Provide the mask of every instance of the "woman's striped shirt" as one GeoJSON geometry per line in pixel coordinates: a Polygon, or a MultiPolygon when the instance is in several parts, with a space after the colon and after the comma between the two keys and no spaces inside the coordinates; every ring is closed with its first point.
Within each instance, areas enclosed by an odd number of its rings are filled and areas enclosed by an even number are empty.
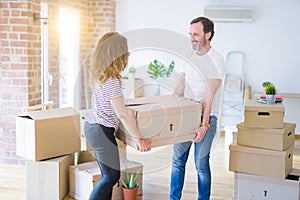
{"type": "Polygon", "coordinates": [[[97,123],[103,125],[107,127],[111,127],[115,128],[116,131],[119,125],[119,120],[110,102],[111,99],[118,97],[123,96],[120,80],[116,79],[114,79],[114,80],[110,78],[104,84],[96,83],[96,84],[92,93],[91,106],[91,111],[90,111],[88,119],[87,119],[89,123],[97,123]]]}

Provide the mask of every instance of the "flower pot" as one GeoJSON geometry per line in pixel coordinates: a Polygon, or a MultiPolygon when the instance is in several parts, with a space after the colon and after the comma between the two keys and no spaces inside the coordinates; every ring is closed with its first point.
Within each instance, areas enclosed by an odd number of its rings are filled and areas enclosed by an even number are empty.
{"type": "Polygon", "coordinates": [[[269,104],[275,104],[276,96],[277,95],[266,95],[266,103],[269,104]]]}
{"type": "Polygon", "coordinates": [[[131,189],[123,188],[122,187],[124,200],[136,200],[137,198],[137,194],[138,188],[131,189]]]}

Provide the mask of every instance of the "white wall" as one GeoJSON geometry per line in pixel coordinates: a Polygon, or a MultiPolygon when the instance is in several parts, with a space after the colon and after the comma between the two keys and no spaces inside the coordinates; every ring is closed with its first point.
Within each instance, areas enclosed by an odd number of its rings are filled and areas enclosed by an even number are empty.
{"type": "Polygon", "coordinates": [[[204,6],[242,6],[254,8],[254,21],[251,23],[215,23],[216,34],[212,42],[213,46],[221,53],[225,56],[230,51],[243,51],[245,54],[245,83],[252,86],[252,91],[262,91],[261,83],[265,80],[273,81],[282,93],[300,93],[300,57],[296,47],[300,47],[300,1],[296,0],[235,0],[149,0],[119,0],[117,3],[116,30],[121,33],[144,28],[154,28],[165,29],[176,32],[180,34],[188,36],[189,26],[189,22],[195,17],[203,15],[204,6]]]}
{"type": "MultiPolygon", "coordinates": [[[[215,23],[215,35],[212,42],[213,47],[216,49],[225,57],[228,52],[233,51],[242,51],[245,55],[244,72],[245,70],[245,84],[251,85],[253,91],[258,92],[262,92],[262,82],[267,80],[273,82],[279,89],[281,93],[300,93],[300,55],[297,50],[300,46],[300,1],[296,0],[234,0],[118,0],[116,12],[116,30],[121,33],[131,32],[137,30],[147,28],[152,28],[166,30],[188,37],[189,27],[189,23],[193,18],[203,15],[204,7],[209,6],[233,6],[250,7],[254,8],[254,21],[250,23],[215,23]]],[[[288,112],[292,116],[299,112],[300,107],[298,104],[290,108],[288,112]]],[[[288,121],[293,122],[297,121],[298,131],[295,132],[300,133],[300,124],[299,119],[291,119],[288,121]]],[[[146,41],[148,36],[144,35],[146,41]]],[[[174,40],[174,43],[178,42],[174,40]]]]}

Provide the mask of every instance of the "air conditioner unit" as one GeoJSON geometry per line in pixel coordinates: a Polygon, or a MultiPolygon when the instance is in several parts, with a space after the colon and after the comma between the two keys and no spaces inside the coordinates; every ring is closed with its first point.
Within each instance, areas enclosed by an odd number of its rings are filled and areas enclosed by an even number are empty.
{"type": "Polygon", "coordinates": [[[215,22],[243,23],[248,22],[252,22],[253,20],[253,8],[243,7],[205,7],[204,10],[204,15],[215,22]]]}

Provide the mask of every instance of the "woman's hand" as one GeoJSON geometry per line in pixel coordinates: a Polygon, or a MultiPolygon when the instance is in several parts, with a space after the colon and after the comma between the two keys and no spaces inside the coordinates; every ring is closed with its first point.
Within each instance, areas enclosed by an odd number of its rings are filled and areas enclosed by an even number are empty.
{"type": "Polygon", "coordinates": [[[151,141],[146,139],[141,138],[136,140],[139,140],[137,141],[138,149],[139,151],[144,152],[150,151],[151,149],[150,145],[151,141]]]}

